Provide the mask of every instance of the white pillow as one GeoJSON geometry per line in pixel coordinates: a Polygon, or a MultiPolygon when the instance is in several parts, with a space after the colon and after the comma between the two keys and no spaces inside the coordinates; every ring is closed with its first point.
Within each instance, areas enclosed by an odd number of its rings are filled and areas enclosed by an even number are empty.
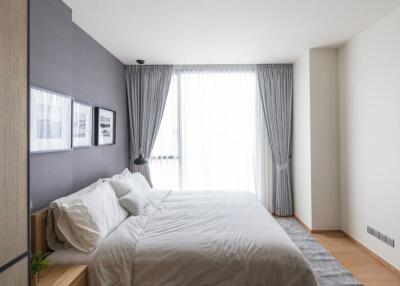
{"type": "Polygon", "coordinates": [[[136,194],[142,196],[140,197],[146,198],[150,193],[151,189],[148,184],[145,178],[139,173],[131,173],[126,169],[120,174],[113,176],[110,181],[113,187],[118,198],[124,197],[132,190],[134,190],[136,194]]]}
{"type": "Polygon", "coordinates": [[[129,214],[134,216],[139,215],[141,211],[144,207],[146,204],[146,198],[139,194],[134,190],[132,190],[127,194],[119,199],[118,201],[121,206],[128,211],[129,214]]]}
{"type": "Polygon", "coordinates": [[[72,199],[92,190],[97,186],[98,182],[96,182],[79,191],[58,199],[50,203],[49,207],[49,211],[47,229],[47,240],[49,245],[51,249],[58,249],[62,248],[71,247],[71,245],[66,240],[64,236],[59,230],[56,225],[60,219],[61,215],[61,205],[65,202],[67,202],[72,199]]]}
{"type": "MultiPolygon", "coordinates": [[[[128,168],[126,168],[119,174],[117,174],[113,176],[115,178],[122,175],[130,174],[130,172],[128,168]]],[[[98,182],[99,181],[104,182],[110,182],[111,178],[99,178],[98,182]]]]}
{"type": "Polygon", "coordinates": [[[61,206],[64,218],[58,221],[57,226],[59,230],[70,244],[77,249],[84,252],[90,252],[95,249],[97,244],[101,241],[103,235],[102,234],[99,226],[96,222],[93,215],[91,214],[90,210],[85,201],[78,197],[76,197],[61,206]]]}
{"type": "Polygon", "coordinates": [[[113,189],[109,182],[97,182],[92,188],[79,194],[64,198],[59,202],[60,216],[56,224],[56,228],[69,243],[76,248],[84,252],[90,252],[96,248],[97,244],[119,225],[128,215],[126,211],[119,205],[117,198],[113,189]]]}
{"type": "Polygon", "coordinates": [[[141,173],[137,172],[132,174],[135,176],[136,176],[138,181],[140,185],[142,190],[144,190],[149,194],[152,190],[152,189],[149,184],[147,180],[141,173]]]}

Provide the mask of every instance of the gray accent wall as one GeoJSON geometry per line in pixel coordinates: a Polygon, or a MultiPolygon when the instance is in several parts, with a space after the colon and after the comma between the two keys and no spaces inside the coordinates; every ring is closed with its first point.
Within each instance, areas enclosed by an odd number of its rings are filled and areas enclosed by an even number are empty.
{"type": "Polygon", "coordinates": [[[52,200],[79,190],[102,177],[108,177],[128,167],[128,153],[127,101],[126,96],[124,65],[86,33],[72,22],[72,10],[60,0],[30,0],[30,81],[32,85],[58,92],[71,96],[78,100],[94,106],[100,106],[115,110],[117,114],[116,125],[116,144],[107,146],[82,148],[69,151],[37,154],[31,154],[30,159],[30,195],[34,211],[47,206],[52,200]]]}

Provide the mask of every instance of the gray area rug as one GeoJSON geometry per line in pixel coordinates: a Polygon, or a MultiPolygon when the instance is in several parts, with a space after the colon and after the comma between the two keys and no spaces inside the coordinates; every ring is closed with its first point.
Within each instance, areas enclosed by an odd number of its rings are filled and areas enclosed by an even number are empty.
{"type": "Polygon", "coordinates": [[[308,233],[306,229],[293,218],[275,218],[277,220],[306,258],[311,266],[316,276],[320,286],[338,286],[342,285],[351,286],[355,285],[358,286],[363,285],[348,271],[313,237],[308,233]]]}

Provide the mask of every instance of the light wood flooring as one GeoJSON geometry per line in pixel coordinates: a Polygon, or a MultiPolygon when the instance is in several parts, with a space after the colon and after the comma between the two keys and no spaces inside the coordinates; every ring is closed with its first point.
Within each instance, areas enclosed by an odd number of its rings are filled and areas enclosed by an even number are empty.
{"type": "Polygon", "coordinates": [[[364,249],[357,245],[342,233],[338,232],[333,233],[313,233],[312,235],[346,268],[362,283],[366,286],[400,286],[400,275],[391,270],[371,255],[364,249]]]}

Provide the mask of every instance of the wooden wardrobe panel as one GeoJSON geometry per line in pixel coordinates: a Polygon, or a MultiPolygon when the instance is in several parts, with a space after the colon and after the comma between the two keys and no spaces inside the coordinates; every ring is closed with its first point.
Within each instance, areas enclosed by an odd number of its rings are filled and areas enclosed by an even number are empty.
{"type": "Polygon", "coordinates": [[[26,256],[25,258],[21,260],[17,263],[12,266],[5,271],[1,273],[0,274],[0,285],[5,286],[24,286],[28,285],[29,282],[28,277],[29,274],[28,269],[28,261],[26,256]]]}
{"type": "Polygon", "coordinates": [[[27,0],[0,0],[0,6],[5,9],[10,9],[14,11],[15,12],[19,13],[22,17],[26,17],[27,15],[27,8],[28,10],[27,0]]]}
{"type": "Polygon", "coordinates": [[[22,1],[0,0],[3,5],[0,10],[0,266],[27,251],[28,247],[28,236],[27,167],[28,150],[27,133],[28,100],[27,91],[27,21],[26,8],[24,11],[22,1]]]}

